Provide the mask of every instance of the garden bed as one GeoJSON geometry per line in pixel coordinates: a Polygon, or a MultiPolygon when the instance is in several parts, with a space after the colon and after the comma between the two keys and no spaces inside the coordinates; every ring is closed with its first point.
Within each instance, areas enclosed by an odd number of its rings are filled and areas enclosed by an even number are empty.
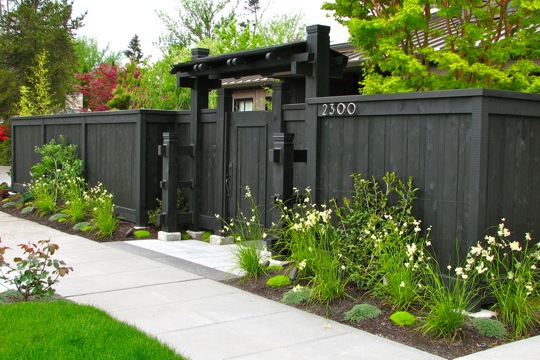
{"type": "MultiPolygon", "coordinates": [[[[349,286],[346,290],[349,297],[334,301],[328,306],[315,303],[305,303],[294,305],[290,305],[302,310],[307,311],[397,342],[405,344],[448,359],[452,359],[497,346],[511,340],[499,340],[481,335],[475,330],[470,322],[463,326],[459,335],[459,339],[451,340],[441,340],[422,334],[417,325],[409,327],[395,325],[389,320],[389,316],[394,312],[390,305],[379,299],[363,293],[353,286],[349,286]],[[354,322],[344,320],[344,313],[348,311],[355,305],[361,303],[365,303],[377,306],[382,310],[382,314],[376,318],[354,322]]],[[[126,221],[121,221],[111,237],[100,238],[93,232],[84,232],[71,229],[72,225],[65,222],[50,221],[47,217],[41,217],[34,213],[23,215],[20,208],[0,208],[1,211],[17,217],[36,222],[63,232],[76,235],[100,242],[124,241],[137,239],[129,230],[134,229],[134,224],[126,221]]],[[[291,289],[292,285],[281,287],[270,287],[266,283],[269,277],[281,274],[288,274],[287,269],[276,271],[271,271],[266,275],[261,276],[256,279],[248,278],[226,281],[227,284],[275,301],[281,301],[283,294],[291,289]]],[[[149,226],[146,230],[150,231],[149,239],[157,239],[158,228],[149,226]]],[[[408,310],[419,319],[422,320],[422,309],[414,308],[408,310]]],[[[529,336],[540,335],[540,328],[536,328],[529,336]]]]}
{"type": "MultiPolygon", "coordinates": [[[[307,303],[292,305],[297,308],[368,332],[448,359],[453,359],[500,345],[508,342],[508,340],[498,340],[479,334],[470,322],[463,327],[458,340],[447,340],[435,339],[422,333],[416,325],[410,326],[396,326],[388,317],[395,312],[390,305],[379,299],[365,294],[354,287],[349,287],[346,292],[351,296],[333,302],[327,307],[321,304],[307,303]],[[353,322],[344,320],[344,313],[350,310],[355,304],[365,303],[374,305],[382,309],[382,314],[376,318],[353,322]]],[[[268,278],[286,271],[270,271],[266,276],[261,276],[257,278],[229,280],[225,283],[275,301],[281,301],[283,294],[292,289],[292,285],[284,287],[269,287],[266,283],[268,278]]],[[[416,308],[408,311],[421,320],[422,316],[422,309],[416,308]]],[[[530,335],[533,336],[540,334],[540,328],[530,335]]]]}

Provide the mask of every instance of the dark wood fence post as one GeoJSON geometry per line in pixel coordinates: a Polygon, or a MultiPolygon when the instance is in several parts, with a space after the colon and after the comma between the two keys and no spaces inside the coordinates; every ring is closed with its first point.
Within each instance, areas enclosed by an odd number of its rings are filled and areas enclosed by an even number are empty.
{"type": "Polygon", "coordinates": [[[273,192],[274,200],[282,199],[285,203],[292,198],[293,194],[294,162],[294,134],[290,133],[273,133],[273,149],[270,150],[270,159],[273,163],[273,169],[272,173],[273,179],[273,192]]]}
{"type": "Polygon", "coordinates": [[[163,157],[163,164],[162,181],[160,181],[160,186],[162,190],[162,207],[163,213],[159,215],[158,220],[162,228],[162,231],[166,233],[174,233],[178,231],[177,220],[177,207],[176,209],[177,199],[178,151],[178,138],[176,134],[172,133],[163,133],[163,145],[158,147],[158,153],[163,157]]]}

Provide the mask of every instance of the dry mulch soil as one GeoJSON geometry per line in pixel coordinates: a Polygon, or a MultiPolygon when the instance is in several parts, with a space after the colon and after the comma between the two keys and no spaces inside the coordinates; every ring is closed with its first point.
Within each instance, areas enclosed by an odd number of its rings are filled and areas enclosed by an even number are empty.
{"type": "MultiPolygon", "coordinates": [[[[348,289],[349,297],[334,302],[328,306],[309,303],[289,305],[371,333],[394,341],[399,342],[448,359],[453,359],[500,345],[508,341],[494,339],[480,335],[473,327],[471,323],[465,325],[457,340],[447,340],[435,339],[423,334],[416,325],[409,327],[402,327],[395,325],[389,320],[389,316],[394,312],[390,306],[382,300],[364,294],[355,288],[348,289]],[[355,305],[361,303],[367,303],[378,306],[384,313],[375,319],[353,322],[344,320],[344,313],[348,311],[355,305]]],[[[99,242],[123,241],[136,239],[132,232],[134,224],[122,220],[113,235],[106,238],[99,238],[92,232],[80,232],[72,229],[72,224],[49,221],[47,217],[40,217],[34,213],[27,215],[20,214],[21,209],[15,208],[4,208],[0,206],[0,210],[15,216],[40,223],[67,233],[74,234],[99,242]]],[[[270,287],[265,283],[269,277],[279,274],[280,272],[273,271],[256,279],[242,279],[227,281],[228,284],[275,301],[281,301],[283,294],[293,287],[270,287]]],[[[158,228],[150,227],[146,229],[151,232],[150,238],[157,239],[158,228]]],[[[409,311],[421,320],[422,314],[420,309],[409,311]]],[[[540,335],[540,329],[536,329],[530,336],[540,335]]]]}

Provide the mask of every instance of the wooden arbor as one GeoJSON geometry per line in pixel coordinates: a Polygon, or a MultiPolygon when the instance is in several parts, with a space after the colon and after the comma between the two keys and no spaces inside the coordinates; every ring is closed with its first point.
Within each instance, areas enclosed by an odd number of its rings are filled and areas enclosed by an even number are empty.
{"type": "MultiPolygon", "coordinates": [[[[218,213],[225,214],[227,205],[225,200],[227,173],[229,167],[227,141],[227,114],[232,112],[231,90],[221,89],[221,79],[254,75],[262,75],[281,80],[273,86],[273,93],[271,122],[265,126],[271,134],[276,134],[276,146],[282,143],[284,129],[281,106],[290,102],[292,92],[304,102],[305,98],[328,96],[330,92],[330,78],[342,78],[348,58],[340,53],[330,49],[329,26],[314,25],[307,27],[307,40],[302,41],[221,55],[209,56],[209,49],[192,49],[192,60],[172,67],[170,73],[176,75],[178,87],[191,88],[191,113],[189,139],[192,150],[191,163],[191,177],[192,194],[190,202],[193,226],[198,227],[213,228],[200,212],[201,207],[203,147],[202,110],[208,108],[208,92],[213,89],[220,89],[218,93],[216,155],[215,191],[217,200],[216,209],[218,213]]],[[[175,232],[177,228],[173,197],[177,188],[177,180],[166,177],[177,172],[164,171],[163,206],[162,226],[165,232],[175,232]]],[[[269,180],[275,182],[268,192],[274,196],[287,197],[287,189],[292,182],[289,172],[290,166],[276,159],[273,159],[274,166],[265,166],[266,173],[272,171],[281,175],[266,174],[269,180]]],[[[281,150],[275,146],[272,153],[278,154],[281,150]]],[[[291,144],[291,134],[285,137],[291,144]]],[[[167,145],[171,137],[167,134],[167,145]]],[[[270,202],[270,195],[265,201],[270,202]]],[[[170,169],[169,163],[165,168],[170,169]]]]}

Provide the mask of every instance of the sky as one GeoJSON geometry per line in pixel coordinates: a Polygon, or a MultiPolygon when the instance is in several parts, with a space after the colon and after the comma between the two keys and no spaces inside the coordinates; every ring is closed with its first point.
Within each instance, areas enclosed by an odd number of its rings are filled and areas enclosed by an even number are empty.
{"type": "MultiPolygon", "coordinates": [[[[154,45],[163,30],[162,22],[156,14],[156,10],[171,11],[173,15],[180,1],[176,0],[75,0],[73,6],[73,16],[77,16],[87,11],[83,27],[76,32],[77,36],[86,36],[93,37],[98,41],[99,47],[103,48],[108,45],[111,51],[122,51],[126,50],[131,39],[136,33],[139,38],[144,56],[150,55],[153,60],[158,60],[161,52],[154,45]]],[[[320,24],[331,26],[330,38],[332,43],[340,43],[348,41],[348,33],[346,28],[334,21],[331,17],[327,17],[327,12],[320,9],[325,0],[262,0],[263,4],[271,2],[265,14],[266,20],[276,14],[304,12],[304,21],[307,25],[320,24]]]]}

